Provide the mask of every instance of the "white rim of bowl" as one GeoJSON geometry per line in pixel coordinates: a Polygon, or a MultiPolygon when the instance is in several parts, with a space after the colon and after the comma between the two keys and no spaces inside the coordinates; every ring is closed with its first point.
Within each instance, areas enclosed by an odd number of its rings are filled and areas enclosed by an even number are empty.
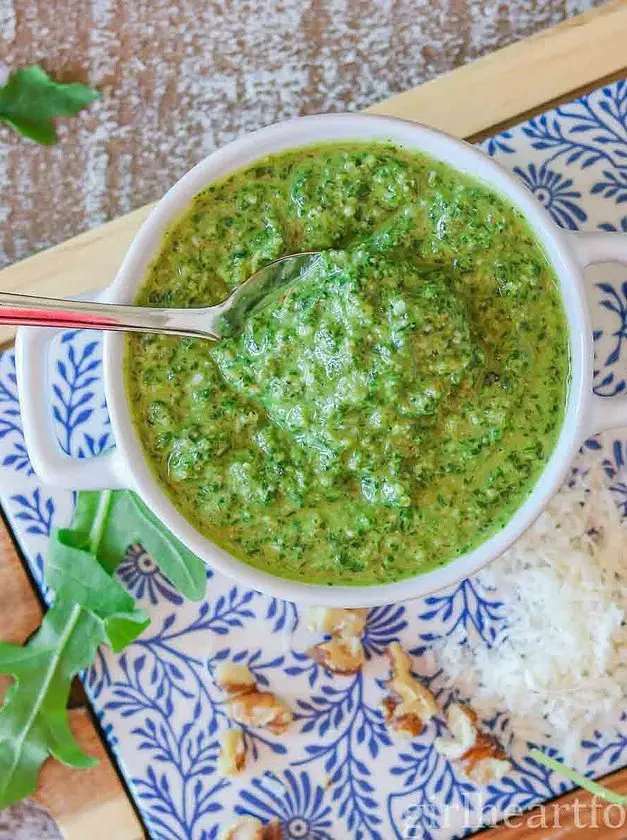
{"type": "Polygon", "coordinates": [[[345,142],[365,143],[387,141],[410,150],[427,154],[476,179],[514,204],[523,214],[557,274],[569,326],[571,377],[569,395],[562,427],[555,449],[526,501],[515,512],[504,527],[474,549],[426,572],[391,583],[360,585],[308,584],[264,572],[234,557],[198,532],[174,505],[153,474],[130,418],[122,372],[124,336],[105,332],[103,355],[106,398],[118,451],[129,472],[129,484],[182,542],[214,569],[249,587],[285,600],[333,606],[367,607],[422,597],[452,585],[473,574],[503,553],[535,520],[562,483],[583,436],[583,425],[591,394],[592,366],[591,330],[580,270],[565,236],[526,189],[490,158],[470,145],[415,122],[367,114],[338,114],[301,117],[272,125],[235,140],[204,159],[179,180],[156,205],[133,240],[117,276],[103,296],[107,301],[131,302],[150,262],[157,254],[166,230],[187,210],[194,195],[210,184],[273,153],[324,143],[345,142]]]}

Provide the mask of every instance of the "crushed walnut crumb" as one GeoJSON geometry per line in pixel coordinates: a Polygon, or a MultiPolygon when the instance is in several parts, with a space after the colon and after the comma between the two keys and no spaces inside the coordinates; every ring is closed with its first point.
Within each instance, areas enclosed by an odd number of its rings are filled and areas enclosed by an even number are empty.
{"type": "Polygon", "coordinates": [[[246,760],[246,747],[242,731],[238,728],[230,728],[222,732],[220,738],[220,751],[218,763],[218,771],[224,776],[231,777],[240,773],[244,768],[246,760]]]}
{"type": "MultiPolygon", "coordinates": [[[[231,720],[243,726],[267,728],[275,734],[282,734],[293,720],[293,712],[286,703],[271,692],[258,690],[255,676],[246,665],[238,663],[222,663],[216,670],[215,678],[218,685],[224,690],[228,697],[227,702],[231,720]]],[[[239,729],[229,729],[224,732],[221,738],[221,752],[218,766],[223,775],[230,776],[240,773],[244,766],[246,753],[243,735],[239,729]]]]}
{"type": "Polygon", "coordinates": [[[323,642],[309,649],[307,653],[314,661],[337,674],[348,675],[358,672],[363,666],[365,662],[365,656],[362,644],[359,638],[353,637],[351,638],[333,638],[327,642],[323,642]]]}
{"type": "Polygon", "coordinates": [[[293,720],[293,713],[286,703],[271,692],[254,690],[245,694],[240,694],[229,701],[230,714],[233,720],[242,725],[269,729],[275,734],[282,734],[293,720]]]}
{"type": "Polygon", "coordinates": [[[332,639],[320,643],[307,650],[307,654],[319,664],[336,674],[347,675],[357,673],[365,663],[365,655],[361,639],[366,623],[367,609],[345,609],[320,607],[309,610],[308,629],[330,635],[332,639]]]}
{"type": "Polygon", "coordinates": [[[431,691],[411,673],[411,658],[398,642],[391,642],[386,651],[390,666],[390,679],[385,683],[389,693],[382,702],[384,717],[389,728],[407,737],[414,737],[422,731],[427,721],[439,713],[439,706],[431,691]]]}
{"type": "Polygon", "coordinates": [[[282,830],[280,822],[275,819],[264,826],[258,818],[246,815],[237,818],[221,836],[220,840],[282,840],[282,830]]]}
{"type": "Polygon", "coordinates": [[[477,714],[470,706],[459,703],[452,703],[446,714],[447,724],[453,738],[436,738],[435,748],[442,755],[451,760],[460,761],[468,778],[477,784],[483,786],[499,781],[511,768],[511,763],[498,741],[494,736],[479,729],[477,714]]]}
{"type": "Polygon", "coordinates": [[[264,827],[263,832],[263,840],[282,840],[283,834],[281,824],[278,820],[274,819],[264,827]]]}
{"type": "Polygon", "coordinates": [[[368,609],[347,609],[318,607],[310,609],[308,614],[307,627],[311,632],[318,632],[334,636],[340,636],[346,638],[360,637],[364,633],[368,609]]]}
{"type": "Polygon", "coordinates": [[[221,836],[221,840],[264,840],[263,829],[263,825],[259,819],[249,816],[241,816],[234,821],[231,826],[226,829],[221,836]]]}
{"type": "Polygon", "coordinates": [[[237,663],[226,662],[219,665],[216,670],[215,677],[217,685],[230,696],[235,696],[255,690],[257,685],[255,676],[246,665],[237,663]]]}

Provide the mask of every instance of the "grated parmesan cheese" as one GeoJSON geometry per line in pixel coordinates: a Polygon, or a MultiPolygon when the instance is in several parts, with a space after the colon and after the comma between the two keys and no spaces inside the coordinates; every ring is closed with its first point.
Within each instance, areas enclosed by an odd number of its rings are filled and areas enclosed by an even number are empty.
{"type": "Polygon", "coordinates": [[[448,636],[436,651],[448,685],[470,699],[480,715],[488,717],[498,710],[508,713],[513,734],[538,744],[550,739],[570,761],[586,730],[614,717],[626,699],[627,667],[625,656],[627,601],[627,527],[612,496],[606,476],[598,465],[579,473],[573,486],[563,488],[536,522],[508,552],[479,576],[483,583],[497,587],[506,620],[498,626],[497,636],[490,648],[477,634],[464,644],[464,633],[448,636]]]}

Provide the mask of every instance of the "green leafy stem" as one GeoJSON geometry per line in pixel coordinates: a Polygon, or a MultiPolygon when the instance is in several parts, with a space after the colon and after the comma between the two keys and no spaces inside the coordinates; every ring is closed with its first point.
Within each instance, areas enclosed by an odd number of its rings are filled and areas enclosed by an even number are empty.
{"type": "Polygon", "coordinates": [[[555,772],[564,776],[574,783],[592,794],[601,798],[611,804],[615,804],[621,806],[627,806],[627,796],[615,793],[606,787],[583,775],[559,761],[534,748],[529,752],[532,758],[555,772]]]}
{"type": "Polygon", "coordinates": [[[67,712],[68,698],[73,678],[93,662],[99,645],[106,644],[117,653],[140,635],[151,621],[113,574],[131,544],[140,543],[180,591],[190,599],[200,600],[205,592],[206,570],[202,561],[186,549],[130,491],[79,492],[70,528],[58,529],[52,536],[46,561],[45,578],[56,595],[36,634],[23,646],[0,642],[0,672],[13,678],[0,709],[0,809],[18,801],[35,790],[41,765],[50,756],[71,767],[84,768],[92,766],[96,761],[81,750],[70,730],[67,712]]]}

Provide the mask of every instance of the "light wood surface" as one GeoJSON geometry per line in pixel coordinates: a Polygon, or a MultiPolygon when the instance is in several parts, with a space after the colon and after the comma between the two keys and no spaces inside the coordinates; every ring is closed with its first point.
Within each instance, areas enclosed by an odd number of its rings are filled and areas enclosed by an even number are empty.
{"type": "Polygon", "coordinates": [[[99,759],[99,764],[87,770],[74,770],[49,760],[43,768],[35,801],[47,808],[57,822],[66,840],[141,840],[145,835],[138,819],[122,787],[116,771],[109,758],[87,711],[82,709],[70,711],[70,726],[81,747],[89,754],[99,759]]]}
{"type": "Polygon", "coordinates": [[[30,579],[22,566],[12,540],[2,519],[0,519],[0,639],[15,644],[21,643],[30,636],[40,623],[42,612],[39,600],[33,590],[30,579]]]}
{"type": "MultiPolygon", "coordinates": [[[[580,87],[627,69],[627,0],[616,0],[551,29],[511,46],[373,107],[372,111],[421,121],[461,137],[468,138],[504,122],[512,121],[522,114],[545,107],[548,101],[571,93],[580,87]]],[[[0,288],[6,291],[55,296],[66,296],[106,286],[113,278],[135,232],[150,210],[147,206],[0,271],[0,288]]],[[[0,343],[11,339],[14,330],[0,327],[0,343]]]]}
{"type": "MultiPolygon", "coordinates": [[[[47,761],[41,773],[39,788],[33,799],[46,808],[55,819],[66,840],[138,840],[144,836],[142,828],[120,780],[87,710],[80,708],[70,711],[71,728],[84,750],[99,759],[99,764],[88,770],[73,770],[52,760],[47,761]]],[[[6,528],[4,521],[0,519],[0,639],[16,643],[23,643],[39,625],[42,614],[41,606],[6,528]]],[[[9,681],[8,677],[0,676],[0,698],[9,681]]]]}
{"type": "MultiPolygon", "coordinates": [[[[69,240],[61,244],[0,271],[0,287],[3,291],[57,297],[66,297],[86,291],[102,288],[110,283],[120,266],[125,253],[135,233],[149,212],[151,206],[146,206],[69,240]]],[[[12,339],[15,332],[13,328],[0,325],[0,345],[12,339]]]]}
{"type": "Polygon", "coordinates": [[[101,98],[76,118],[59,120],[60,144],[43,148],[0,126],[0,269],[157,199],[178,178],[205,155],[243,132],[301,114],[365,108],[540,31],[607,0],[331,0],[184,0],[0,0],[0,81],[4,69],[40,62],[56,79],[87,81],[101,91],[101,98]]]}

